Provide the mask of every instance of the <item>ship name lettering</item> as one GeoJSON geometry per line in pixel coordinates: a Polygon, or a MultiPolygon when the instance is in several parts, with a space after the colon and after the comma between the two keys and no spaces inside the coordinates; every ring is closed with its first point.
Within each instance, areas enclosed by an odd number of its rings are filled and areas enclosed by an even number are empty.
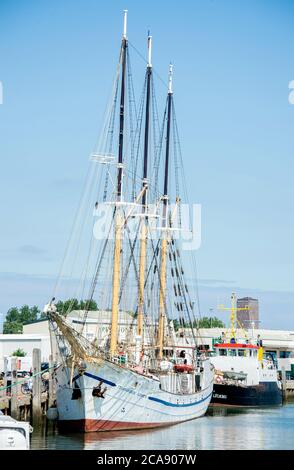
{"type": "Polygon", "coordinates": [[[214,393],[213,396],[215,398],[227,399],[227,395],[218,394],[214,393]]]}

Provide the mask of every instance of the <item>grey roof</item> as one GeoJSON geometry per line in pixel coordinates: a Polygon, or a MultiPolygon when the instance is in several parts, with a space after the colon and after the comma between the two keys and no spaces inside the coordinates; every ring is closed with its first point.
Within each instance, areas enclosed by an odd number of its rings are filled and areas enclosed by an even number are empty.
{"type": "Polygon", "coordinates": [[[254,301],[258,301],[258,299],[256,299],[249,297],[245,297],[241,298],[238,298],[237,301],[248,301],[252,300],[254,301]]]}
{"type": "Polygon", "coordinates": [[[44,322],[48,321],[48,318],[41,318],[33,321],[31,321],[24,323],[24,325],[28,325],[31,324],[44,322]]]}
{"type": "MultiPolygon", "coordinates": [[[[110,323],[112,314],[111,310],[94,310],[92,311],[88,311],[86,316],[87,320],[92,320],[97,322],[99,319],[99,323],[110,323]]],[[[130,324],[136,321],[136,320],[132,314],[126,311],[119,311],[119,315],[118,322],[121,323],[125,323],[130,324]]],[[[85,310],[74,310],[67,315],[67,320],[71,320],[74,322],[79,321],[83,321],[85,313],[85,310]]]]}

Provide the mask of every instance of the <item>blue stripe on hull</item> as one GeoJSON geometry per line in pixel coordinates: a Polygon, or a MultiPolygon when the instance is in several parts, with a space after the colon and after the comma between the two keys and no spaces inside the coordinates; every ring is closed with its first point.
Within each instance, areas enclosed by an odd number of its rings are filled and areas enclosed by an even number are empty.
{"type": "Polygon", "coordinates": [[[148,397],[149,400],[157,402],[163,404],[167,406],[176,407],[187,407],[196,405],[207,400],[211,395],[210,393],[208,396],[203,399],[191,403],[177,404],[165,401],[155,397],[148,397]]]}
{"type": "Polygon", "coordinates": [[[97,376],[87,372],[86,372],[83,374],[91,378],[101,381],[106,384],[114,387],[117,385],[115,383],[103,378],[99,376],[97,376]]]}
{"type": "Polygon", "coordinates": [[[81,375],[76,375],[73,379],[72,381],[74,382],[80,378],[83,375],[87,376],[96,380],[102,381],[104,383],[111,386],[115,387],[116,385],[115,383],[101,377],[87,372],[85,372],[81,375]]]}

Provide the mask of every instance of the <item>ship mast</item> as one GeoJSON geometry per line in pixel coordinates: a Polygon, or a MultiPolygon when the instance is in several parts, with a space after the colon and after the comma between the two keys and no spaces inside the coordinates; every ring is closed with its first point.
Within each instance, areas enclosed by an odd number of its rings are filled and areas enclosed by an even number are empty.
{"type": "Polygon", "coordinates": [[[236,304],[236,293],[233,292],[231,296],[231,307],[226,307],[223,305],[218,306],[218,309],[221,310],[226,311],[230,311],[230,318],[231,328],[230,339],[234,338],[235,340],[236,338],[236,313],[239,311],[244,311],[244,310],[248,311],[248,306],[244,307],[237,307],[236,304]]]}
{"type": "Polygon", "coordinates": [[[165,317],[166,293],[166,273],[167,251],[167,220],[168,198],[168,189],[169,167],[170,143],[171,113],[173,92],[172,89],[172,75],[173,69],[172,64],[170,64],[169,71],[169,85],[167,101],[167,118],[166,141],[165,166],[163,201],[163,225],[161,249],[161,259],[160,282],[159,305],[159,316],[158,339],[158,359],[161,360],[163,356],[164,337],[165,317]]]}
{"type": "MultiPolygon", "coordinates": [[[[146,99],[145,122],[144,149],[143,174],[142,183],[142,213],[146,215],[146,207],[148,183],[147,176],[148,178],[148,157],[149,143],[150,99],[150,95],[152,71],[151,54],[152,56],[152,37],[148,32],[148,60],[146,74],[147,85],[146,88],[146,99]]],[[[140,240],[141,242],[140,247],[139,270],[139,292],[137,326],[137,335],[142,337],[143,333],[144,303],[144,295],[145,275],[146,259],[147,237],[147,215],[142,217],[140,240]]]]}
{"type": "Polygon", "coordinates": [[[117,195],[116,199],[117,203],[115,213],[115,229],[113,274],[112,291],[112,312],[111,325],[110,348],[110,355],[112,356],[116,354],[117,348],[118,326],[119,306],[120,274],[121,254],[122,217],[121,216],[119,204],[122,200],[123,152],[124,136],[125,101],[125,85],[126,67],[127,37],[127,10],[124,10],[124,21],[123,34],[121,48],[121,56],[120,56],[122,72],[120,99],[120,110],[119,133],[118,163],[117,178],[117,195]]]}

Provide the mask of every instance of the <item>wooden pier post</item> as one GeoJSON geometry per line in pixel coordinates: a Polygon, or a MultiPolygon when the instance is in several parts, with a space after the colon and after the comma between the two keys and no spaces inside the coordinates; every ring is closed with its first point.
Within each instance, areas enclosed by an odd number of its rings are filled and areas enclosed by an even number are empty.
{"type": "Polygon", "coordinates": [[[7,356],[4,356],[3,361],[3,369],[4,374],[3,381],[3,390],[0,391],[0,398],[6,398],[7,392],[7,388],[6,390],[7,384],[7,374],[8,364],[8,360],[7,356]]]}
{"type": "Polygon", "coordinates": [[[49,381],[48,400],[48,408],[49,408],[53,405],[54,399],[54,391],[53,374],[54,370],[53,369],[54,364],[53,360],[53,356],[52,353],[49,357],[49,381]]]}
{"type": "Polygon", "coordinates": [[[282,381],[282,388],[283,394],[283,398],[285,401],[287,397],[286,382],[286,373],[284,365],[281,369],[282,381]]]}
{"type": "Polygon", "coordinates": [[[17,358],[12,356],[11,361],[11,386],[10,391],[11,389],[10,410],[11,418],[18,419],[18,411],[17,390],[17,386],[15,385],[17,381],[17,358]]]}
{"type": "MultiPolygon", "coordinates": [[[[0,409],[2,409],[4,414],[7,415],[9,404],[9,398],[7,395],[7,381],[8,361],[8,357],[4,355],[3,360],[3,370],[4,374],[2,384],[2,389],[0,392],[0,409]]],[[[10,388],[9,391],[10,393],[10,388]]]]}
{"type": "MultiPolygon", "coordinates": [[[[4,356],[4,387],[7,387],[7,381],[8,365],[8,357],[6,356],[4,356]]],[[[7,388],[5,391],[5,395],[7,395],[7,388]]]]}
{"type": "Polygon", "coordinates": [[[33,392],[32,405],[33,423],[34,425],[41,421],[42,416],[41,401],[41,373],[40,375],[41,367],[41,353],[40,349],[34,348],[33,351],[33,392]]]}

